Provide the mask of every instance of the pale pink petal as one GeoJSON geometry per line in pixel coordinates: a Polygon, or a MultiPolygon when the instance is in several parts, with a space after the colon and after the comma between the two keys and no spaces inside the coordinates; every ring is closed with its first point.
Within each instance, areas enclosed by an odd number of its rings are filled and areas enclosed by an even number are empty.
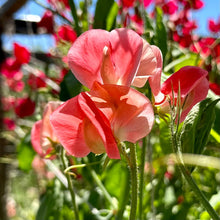
{"type": "Polygon", "coordinates": [[[41,136],[41,141],[40,141],[43,151],[45,151],[46,152],[48,148],[52,147],[51,142],[52,141],[56,143],[60,142],[59,141],[56,135],[54,134],[53,129],[50,122],[50,116],[55,110],[57,108],[63,103],[59,101],[50,101],[45,107],[43,115],[42,123],[41,136]]]}
{"type": "Polygon", "coordinates": [[[95,103],[98,108],[104,113],[109,120],[115,136],[119,141],[129,141],[134,143],[140,139],[144,137],[151,131],[154,121],[154,114],[152,106],[150,102],[144,95],[133,89],[129,87],[125,86],[113,85],[108,84],[104,85],[96,85],[89,93],[92,99],[95,103]]]}
{"type": "Polygon", "coordinates": [[[89,88],[91,88],[94,82],[96,81],[100,83],[107,83],[123,85],[130,85],[136,73],[139,63],[141,55],[142,49],[142,38],[138,34],[131,30],[122,28],[120,29],[116,29],[110,32],[104,31],[106,30],[94,29],[90,30],[82,34],[73,44],[71,48],[68,53],[68,60],[69,66],[73,73],[76,77],[81,83],[89,88]]]}
{"type": "MultiPolygon", "coordinates": [[[[95,129],[96,129],[102,140],[107,153],[110,158],[116,159],[120,159],[120,155],[117,146],[116,142],[111,129],[111,126],[108,120],[100,110],[96,107],[94,103],[89,97],[86,93],[81,93],[79,96],[79,104],[82,110],[90,121],[91,121],[95,129]]],[[[94,139],[92,140],[97,141],[97,135],[93,137],[90,137],[90,139],[94,139]]]]}
{"type": "Polygon", "coordinates": [[[35,123],[32,128],[31,131],[31,142],[34,150],[42,157],[46,156],[45,155],[43,152],[42,148],[40,143],[41,133],[42,120],[40,120],[36,122],[35,123]]]}
{"type": "Polygon", "coordinates": [[[133,82],[132,83],[133,86],[139,87],[143,87],[147,81],[149,77],[155,74],[157,67],[157,58],[155,54],[154,55],[154,51],[149,43],[143,39],[143,47],[141,59],[139,68],[138,69],[137,73],[133,82]]]}
{"type": "Polygon", "coordinates": [[[78,96],[67,101],[59,107],[53,113],[50,117],[50,121],[54,130],[55,135],[57,136],[61,144],[67,151],[70,154],[77,157],[83,157],[90,153],[90,149],[89,148],[85,142],[82,121],[83,123],[84,114],[78,104],[78,96]]]}
{"type": "Polygon", "coordinates": [[[162,54],[159,48],[153,45],[151,47],[153,51],[157,61],[157,66],[155,72],[155,74],[149,77],[149,83],[151,88],[152,94],[153,92],[155,104],[160,103],[164,100],[165,97],[163,93],[161,93],[161,76],[163,65],[163,61],[162,54]]]}

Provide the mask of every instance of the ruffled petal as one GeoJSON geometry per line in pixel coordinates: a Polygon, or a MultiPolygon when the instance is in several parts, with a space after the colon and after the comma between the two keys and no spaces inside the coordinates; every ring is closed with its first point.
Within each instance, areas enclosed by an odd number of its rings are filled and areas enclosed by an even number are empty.
{"type": "MultiPolygon", "coordinates": [[[[86,93],[81,93],[79,96],[79,104],[82,110],[89,120],[92,122],[93,126],[93,130],[95,128],[103,142],[106,152],[110,158],[114,159],[118,159],[121,157],[120,156],[116,142],[111,129],[111,126],[108,120],[102,112],[96,107],[94,103],[86,93]]],[[[87,136],[90,140],[90,144],[92,142],[96,142],[97,140],[97,134],[93,137],[91,133],[91,136],[87,135],[87,136]],[[94,141],[91,140],[93,139],[94,141]]],[[[96,133],[93,131],[88,131],[91,132],[96,133]]]]}
{"type": "Polygon", "coordinates": [[[151,45],[146,41],[143,38],[143,47],[141,59],[139,68],[138,69],[137,73],[133,82],[132,83],[133,86],[139,87],[143,87],[147,81],[150,76],[154,75],[157,68],[157,58],[151,45]]]}
{"type": "Polygon", "coordinates": [[[153,92],[155,104],[161,103],[165,98],[164,94],[162,93],[161,92],[161,76],[163,65],[163,61],[162,54],[159,48],[153,45],[152,44],[151,49],[152,49],[157,61],[157,66],[154,75],[150,76],[149,79],[149,83],[151,88],[152,94],[153,92]]]}
{"type": "Polygon", "coordinates": [[[45,155],[43,152],[40,142],[41,136],[41,134],[42,120],[40,120],[36,122],[35,123],[32,128],[31,131],[31,142],[34,150],[42,157],[46,156],[45,155]]]}
{"type": "Polygon", "coordinates": [[[180,85],[181,93],[181,97],[184,97],[192,91],[201,81],[202,80],[207,76],[208,72],[198,67],[192,66],[185,66],[173,74],[162,84],[161,88],[161,92],[166,95],[171,95],[172,93],[172,88],[176,97],[177,97],[179,87],[180,85]]]}
{"type": "Polygon", "coordinates": [[[84,136],[83,127],[82,123],[84,118],[84,113],[82,112],[80,107],[78,103],[78,96],[67,101],[59,107],[53,113],[50,117],[50,121],[53,127],[54,132],[55,134],[58,138],[61,144],[67,151],[70,154],[77,157],[83,157],[90,153],[90,150],[85,141],[84,136]]]}
{"type": "Polygon", "coordinates": [[[90,92],[91,98],[95,103],[98,108],[104,113],[109,120],[114,133],[114,136],[121,141],[129,141],[134,143],[140,139],[144,137],[151,131],[154,121],[154,114],[152,106],[150,102],[144,95],[133,89],[129,87],[125,86],[114,85],[106,84],[107,85],[96,84],[90,92]]]}
{"type": "Polygon", "coordinates": [[[54,134],[53,129],[50,122],[50,116],[55,110],[57,108],[63,103],[58,101],[57,102],[53,101],[50,102],[46,104],[43,115],[42,123],[41,136],[41,140],[40,140],[43,151],[45,151],[46,152],[48,148],[52,147],[51,145],[51,141],[58,143],[59,141],[56,135],[54,134]]]}

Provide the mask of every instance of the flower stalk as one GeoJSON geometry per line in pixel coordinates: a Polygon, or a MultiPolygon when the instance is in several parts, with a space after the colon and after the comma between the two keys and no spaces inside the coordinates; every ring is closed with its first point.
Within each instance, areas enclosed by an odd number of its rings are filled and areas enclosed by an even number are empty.
{"type": "Polygon", "coordinates": [[[137,203],[138,195],[138,183],[137,166],[137,160],[136,149],[136,145],[131,143],[129,144],[130,150],[130,164],[131,182],[131,203],[130,220],[135,220],[136,218],[137,203]]]}
{"type": "MultiPolygon", "coordinates": [[[[212,219],[215,220],[220,220],[220,218],[219,216],[213,208],[203,193],[199,188],[192,177],[190,173],[185,166],[182,156],[181,147],[181,143],[179,138],[178,137],[178,124],[175,130],[175,109],[170,105],[172,110],[171,117],[171,125],[170,125],[172,144],[173,150],[176,155],[177,159],[177,166],[187,182],[195,194],[198,199],[202,204],[209,214],[212,219]]],[[[180,117],[180,114],[178,114],[178,117],[180,117]]]]}
{"type": "MultiPolygon", "coordinates": [[[[68,172],[65,172],[65,175],[67,179],[68,184],[68,188],[70,192],[72,201],[73,209],[75,216],[75,220],[79,220],[78,208],[76,204],[75,193],[73,187],[73,186],[70,175],[68,172]]],[[[61,152],[61,161],[64,168],[64,170],[66,170],[68,166],[66,162],[64,147],[63,149],[62,147],[61,152]]]]}

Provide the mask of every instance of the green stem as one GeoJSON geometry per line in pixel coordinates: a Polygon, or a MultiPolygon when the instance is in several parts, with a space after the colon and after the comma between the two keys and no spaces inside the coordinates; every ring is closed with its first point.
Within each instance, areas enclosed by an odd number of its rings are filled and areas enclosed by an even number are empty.
{"type": "Polygon", "coordinates": [[[139,220],[142,220],[143,218],[143,195],[144,189],[143,191],[144,181],[144,172],[145,162],[146,146],[147,146],[146,143],[146,137],[142,139],[143,143],[142,146],[141,159],[141,163],[139,168],[140,172],[139,189],[139,220]]]}
{"type": "Polygon", "coordinates": [[[182,153],[180,149],[180,141],[177,140],[177,134],[178,133],[174,132],[174,121],[171,113],[171,128],[172,144],[174,153],[176,153],[177,157],[178,163],[177,165],[180,171],[185,178],[187,182],[188,183],[198,199],[202,204],[209,214],[213,220],[220,220],[220,218],[219,216],[208,201],[204,194],[203,193],[199,188],[192,177],[190,173],[185,166],[182,157],[182,153]],[[178,144],[179,142],[179,146],[178,144]]]}
{"type": "Polygon", "coordinates": [[[81,33],[81,30],[79,24],[78,18],[75,5],[74,0],[69,0],[69,3],[71,10],[72,15],[75,22],[75,30],[77,34],[78,37],[81,33]]]}
{"type": "MultiPolygon", "coordinates": [[[[112,206],[114,210],[117,210],[117,206],[116,205],[114,202],[114,201],[111,196],[108,192],[103,184],[100,180],[97,174],[96,173],[91,167],[87,166],[88,170],[89,168],[90,173],[92,176],[94,180],[99,187],[102,191],[104,196],[107,200],[112,206]]],[[[88,163],[88,162],[87,158],[84,158],[84,162],[87,163],[88,163]]]]}
{"type": "Polygon", "coordinates": [[[127,205],[130,198],[129,197],[129,193],[128,193],[130,189],[130,171],[129,173],[127,169],[126,170],[126,177],[123,183],[123,186],[121,186],[122,190],[121,197],[120,199],[118,211],[115,219],[118,220],[124,219],[123,218],[123,216],[126,206],[127,205]]]}
{"type": "Polygon", "coordinates": [[[130,150],[130,163],[131,181],[131,203],[130,220],[135,220],[136,218],[137,203],[138,193],[138,184],[137,167],[137,162],[136,149],[136,145],[131,143],[129,144],[130,150]]]}
{"type": "MultiPolygon", "coordinates": [[[[65,174],[65,175],[67,179],[68,184],[68,188],[70,192],[72,201],[73,208],[75,216],[75,220],[79,220],[78,208],[76,204],[75,195],[75,193],[73,189],[73,185],[69,174],[68,173],[67,171],[65,174]]],[[[64,170],[66,170],[68,166],[66,162],[65,153],[64,154],[64,150],[62,147],[61,152],[61,158],[62,164],[64,168],[64,170]]]]}
{"type": "MultiPolygon", "coordinates": [[[[193,191],[196,195],[198,199],[203,205],[204,207],[207,211],[213,220],[220,220],[220,218],[219,216],[210,204],[205,196],[199,188],[192,177],[189,172],[185,167],[180,160],[180,164],[178,166],[186,180],[191,187],[193,191]]],[[[179,157],[179,155],[176,156],[179,157]]]]}

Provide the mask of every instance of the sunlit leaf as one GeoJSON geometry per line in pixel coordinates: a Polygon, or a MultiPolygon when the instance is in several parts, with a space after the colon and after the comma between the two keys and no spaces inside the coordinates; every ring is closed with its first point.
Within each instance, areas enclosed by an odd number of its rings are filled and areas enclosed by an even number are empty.
{"type": "Polygon", "coordinates": [[[155,35],[156,39],[155,40],[156,45],[160,48],[161,51],[163,56],[163,60],[165,60],[165,56],[166,56],[168,50],[167,45],[167,32],[165,26],[163,22],[163,12],[161,8],[156,8],[156,31],[155,35]]]}
{"type": "Polygon", "coordinates": [[[118,12],[119,8],[117,3],[115,2],[114,2],[108,15],[107,18],[106,30],[110,31],[111,30],[115,28],[116,17],[117,17],[118,12]]]}
{"type": "Polygon", "coordinates": [[[107,18],[109,14],[114,3],[114,0],[98,0],[96,4],[96,8],[95,13],[93,27],[95,29],[99,28],[102,29],[106,29],[107,22],[107,18]]]}

